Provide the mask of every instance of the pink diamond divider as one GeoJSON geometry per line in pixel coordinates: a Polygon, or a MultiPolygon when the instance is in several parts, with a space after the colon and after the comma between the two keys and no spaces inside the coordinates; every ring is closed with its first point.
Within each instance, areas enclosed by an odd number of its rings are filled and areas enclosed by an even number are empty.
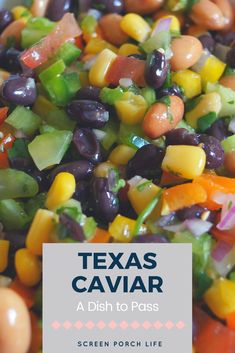
{"type": "Polygon", "coordinates": [[[79,330],[83,327],[83,323],[81,321],[77,321],[74,325],[74,327],[78,329],[79,330]]]}
{"type": "Polygon", "coordinates": [[[185,327],[185,323],[183,321],[179,321],[176,325],[176,327],[180,330],[184,329],[185,327]]]}
{"type": "Polygon", "coordinates": [[[155,329],[159,330],[160,329],[164,326],[163,325],[160,321],[156,321],[153,325],[155,329]]]}
{"type": "Polygon", "coordinates": [[[126,330],[128,327],[129,326],[127,322],[126,321],[122,321],[119,325],[121,329],[126,330]]]}
{"type": "Polygon", "coordinates": [[[85,325],[87,329],[92,330],[93,329],[95,325],[93,321],[88,321],[85,325]]]}
{"type": "Polygon", "coordinates": [[[51,325],[51,326],[54,330],[58,330],[61,326],[61,325],[58,321],[54,321],[51,325]]]}
{"type": "Polygon", "coordinates": [[[148,321],[144,321],[142,325],[142,326],[145,330],[149,330],[152,326],[152,324],[148,321]]]}
{"type": "Polygon", "coordinates": [[[167,321],[165,325],[165,327],[169,330],[170,330],[174,327],[174,323],[171,321],[167,321]]]}
{"type": "Polygon", "coordinates": [[[111,321],[108,325],[109,328],[113,330],[117,327],[117,323],[115,321],[111,321]]]}
{"type": "Polygon", "coordinates": [[[63,327],[67,330],[68,330],[72,327],[72,323],[70,321],[66,320],[63,325],[63,327]]]}
{"type": "Polygon", "coordinates": [[[105,321],[99,321],[96,326],[101,330],[103,330],[106,326],[107,325],[103,322],[105,321]]]}
{"type": "Polygon", "coordinates": [[[140,323],[137,321],[133,321],[130,325],[134,330],[138,329],[140,327],[140,323]]]}

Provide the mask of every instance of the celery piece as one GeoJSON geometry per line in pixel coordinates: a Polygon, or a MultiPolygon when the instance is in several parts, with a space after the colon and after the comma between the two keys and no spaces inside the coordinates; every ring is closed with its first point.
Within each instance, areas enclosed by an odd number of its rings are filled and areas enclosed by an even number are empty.
{"type": "Polygon", "coordinates": [[[67,115],[64,110],[60,109],[57,107],[44,97],[40,95],[41,96],[38,96],[36,101],[33,107],[33,111],[41,117],[46,123],[47,124],[55,128],[56,129],[73,131],[75,127],[76,123],[70,119],[67,115]]]}
{"type": "Polygon", "coordinates": [[[111,120],[109,120],[101,130],[105,132],[106,133],[104,138],[101,140],[101,144],[106,151],[108,151],[112,146],[116,141],[117,143],[118,135],[118,131],[119,127],[117,123],[111,120]]]}
{"type": "Polygon", "coordinates": [[[39,132],[40,130],[40,134],[48,133],[53,132],[57,130],[59,130],[50,125],[45,124],[41,126],[39,132]]]}
{"type": "Polygon", "coordinates": [[[146,87],[141,89],[141,94],[145,99],[148,104],[148,106],[150,106],[156,102],[156,94],[154,89],[149,87],[146,87]]]}
{"type": "Polygon", "coordinates": [[[65,63],[68,66],[80,56],[81,52],[81,50],[72,43],[70,42],[66,42],[60,47],[56,54],[56,56],[58,59],[62,59],[65,63]]]}
{"type": "Polygon", "coordinates": [[[58,75],[45,84],[44,85],[44,86],[48,93],[52,101],[55,105],[61,106],[65,106],[69,101],[71,97],[70,94],[65,78],[61,75],[58,75]]]}
{"type": "Polygon", "coordinates": [[[142,49],[148,54],[152,53],[155,49],[159,49],[161,48],[165,50],[165,51],[169,50],[171,40],[171,36],[169,32],[167,31],[160,31],[152,37],[151,37],[141,44],[141,49],[142,49]]]}
{"type": "Polygon", "coordinates": [[[24,172],[12,169],[0,169],[0,200],[9,199],[22,198],[31,197],[35,196],[38,192],[38,184],[35,179],[30,176],[24,172]]]}
{"type": "Polygon", "coordinates": [[[73,134],[69,131],[53,131],[55,132],[46,133],[42,135],[37,136],[28,146],[29,152],[35,164],[39,170],[42,170],[52,166],[60,163],[70,144],[71,143],[73,134]]]}
{"type": "Polygon", "coordinates": [[[235,134],[233,135],[228,137],[224,140],[221,141],[221,144],[225,152],[226,153],[230,152],[234,150],[235,150],[235,134]]]}
{"type": "Polygon", "coordinates": [[[46,86],[49,82],[49,81],[53,79],[58,75],[62,74],[64,71],[66,67],[64,61],[61,59],[54,63],[45,70],[39,74],[39,77],[44,86],[46,86]]]}
{"type": "Polygon", "coordinates": [[[85,32],[89,34],[90,34],[94,33],[97,25],[97,21],[93,16],[89,15],[88,15],[84,17],[81,22],[81,30],[82,28],[83,32],[85,32]]]}
{"type": "Polygon", "coordinates": [[[79,75],[77,72],[70,72],[68,73],[64,73],[63,76],[65,80],[70,94],[70,95],[71,100],[76,93],[81,87],[81,85],[79,75]]]}
{"type": "Polygon", "coordinates": [[[115,88],[113,89],[106,87],[105,87],[101,90],[100,94],[100,98],[102,102],[102,103],[106,103],[110,105],[114,105],[114,103],[118,100],[122,98],[123,94],[124,93],[122,88],[120,87],[115,88]]]}
{"type": "Polygon", "coordinates": [[[19,203],[12,199],[8,199],[4,200],[0,200],[0,221],[3,225],[6,230],[19,230],[24,228],[25,226],[29,221],[29,219],[26,213],[19,203]]]}
{"type": "Polygon", "coordinates": [[[194,128],[193,128],[183,120],[182,120],[177,124],[176,128],[183,128],[187,130],[191,133],[195,133],[195,132],[194,128]]]}
{"type": "Polygon", "coordinates": [[[223,86],[219,84],[216,84],[208,83],[206,89],[206,93],[215,92],[216,92],[220,95],[221,99],[222,107],[220,111],[218,116],[221,117],[230,116],[234,116],[235,114],[235,92],[231,89],[223,86]]]}
{"type": "Polygon", "coordinates": [[[84,234],[87,240],[93,237],[97,226],[97,224],[94,219],[93,217],[86,217],[85,222],[83,226],[83,228],[84,234]]]}
{"type": "Polygon", "coordinates": [[[33,135],[38,129],[41,123],[41,118],[32,111],[22,106],[17,106],[14,110],[8,117],[6,120],[7,123],[13,127],[18,130],[20,130],[24,133],[29,136],[33,135]]]}

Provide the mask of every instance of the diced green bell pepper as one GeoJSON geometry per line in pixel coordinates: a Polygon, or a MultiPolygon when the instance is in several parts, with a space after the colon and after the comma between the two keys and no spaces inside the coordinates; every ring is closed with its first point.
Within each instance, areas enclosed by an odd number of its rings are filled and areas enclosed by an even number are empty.
{"type": "Polygon", "coordinates": [[[42,170],[52,166],[60,163],[70,144],[71,143],[73,134],[69,131],[53,131],[55,132],[46,133],[42,135],[37,136],[28,146],[29,152],[35,164],[39,170],[42,170]]]}
{"type": "Polygon", "coordinates": [[[73,98],[76,93],[81,87],[81,85],[79,75],[77,72],[72,72],[68,73],[64,73],[63,76],[66,82],[70,95],[71,99],[73,98]]]}
{"type": "Polygon", "coordinates": [[[119,142],[123,144],[125,144],[135,149],[138,149],[146,145],[150,142],[143,137],[143,132],[140,125],[133,126],[129,126],[122,123],[120,124],[119,137],[119,142]]]}
{"type": "Polygon", "coordinates": [[[170,32],[166,31],[161,31],[156,34],[148,39],[142,44],[141,45],[141,49],[142,49],[148,54],[152,53],[155,49],[159,49],[162,48],[166,51],[167,49],[168,51],[170,47],[171,37],[170,32]]]}
{"type": "Polygon", "coordinates": [[[101,144],[106,151],[108,151],[112,146],[116,141],[117,143],[118,135],[118,131],[119,127],[118,123],[115,122],[110,119],[105,125],[102,129],[102,131],[104,131],[106,133],[104,138],[101,140],[101,144]]]}
{"type": "Polygon", "coordinates": [[[216,113],[215,112],[211,112],[207,114],[198,119],[197,124],[198,130],[201,132],[205,132],[217,119],[218,118],[216,113]]]}
{"type": "Polygon", "coordinates": [[[65,106],[69,101],[71,97],[71,95],[65,78],[61,75],[59,75],[50,80],[46,85],[44,85],[52,101],[55,105],[61,106],[65,106]]]}
{"type": "Polygon", "coordinates": [[[221,144],[226,154],[227,153],[235,150],[235,134],[233,135],[228,137],[224,140],[221,141],[221,144]]]}
{"type": "Polygon", "coordinates": [[[66,67],[64,61],[61,59],[54,63],[49,67],[45,70],[39,74],[39,77],[44,86],[47,86],[48,83],[57,76],[63,73],[66,67]]]}
{"type": "Polygon", "coordinates": [[[6,230],[18,230],[23,229],[28,222],[29,222],[29,218],[24,210],[19,203],[12,199],[8,199],[4,200],[0,200],[0,221],[3,225],[6,230]]]}
{"type": "Polygon", "coordinates": [[[60,47],[56,54],[56,56],[58,59],[62,59],[68,67],[72,62],[73,62],[80,56],[81,52],[81,50],[72,43],[70,42],[66,42],[60,47]]]}
{"type": "Polygon", "coordinates": [[[141,89],[141,95],[144,97],[148,104],[148,106],[150,106],[156,102],[156,94],[154,89],[149,87],[146,87],[141,89]]]}
{"type": "Polygon", "coordinates": [[[9,199],[23,198],[32,197],[37,194],[39,189],[36,180],[24,172],[12,169],[0,169],[0,200],[9,199]]]}
{"type": "Polygon", "coordinates": [[[90,34],[94,33],[97,25],[97,21],[93,16],[89,15],[88,15],[84,17],[81,22],[81,29],[84,30],[82,31],[90,34]]]}
{"type": "Polygon", "coordinates": [[[21,131],[27,135],[30,136],[34,134],[38,129],[41,123],[41,118],[33,112],[33,111],[22,106],[17,106],[14,110],[8,117],[6,120],[7,123],[16,129],[21,131]]]}
{"type": "Polygon", "coordinates": [[[101,90],[100,94],[100,98],[102,102],[110,105],[114,105],[114,104],[117,100],[121,99],[124,93],[122,88],[120,87],[118,87],[113,89],[111,88],[105,87],[101,90]]]}

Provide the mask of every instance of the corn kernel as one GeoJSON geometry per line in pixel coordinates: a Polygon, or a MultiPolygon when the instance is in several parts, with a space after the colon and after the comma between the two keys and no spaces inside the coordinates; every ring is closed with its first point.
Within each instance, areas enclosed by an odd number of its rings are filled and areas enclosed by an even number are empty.
{"type": "Polygon", "coordinates": [[[174,83],[183,88],[185,96],[190,99],[201,94],[202,90],[201,76],[199,74],[192,71],[188,69],[180,71],[179,71],[172,74],[172,79],[174,83]]]}
{"type": "Polygon", "coordinates": [[[0,273],[5,271],[8,265],[8,255],[9,251],[10,243],[8,240],[0,240],[0,273]]]}
{"type": "Polygon", "coordinates": [[[213,286],[208,289],[204,296],[205,301],[208,306],[211,310],[217,317],[221,319],[225,319],[228,315],[235,311],[235,282],[227,279],[219,279],[214,282],[213,286]]]}
{"type": "Polygon", "coordinates": [[[125,145],[118,145],[118,146],[114,148],[109,156],[109,160],[113,163],[117,165],[127,165],[127,164],[131,158],[135,155],[136,151],[136,150],[129,146],[125,145]]]}
{"type": "Polygon", "coordinates": [[[55,226],[54,213],[50,211],[43,209],[39,209],[36,214],[34,218],[26,238],[26,245],[29,250],[34,254],[39,256],[42,255],[42,247],[43,243],[49,243],[50,241],[50,236],[55,226]]]}
{"type": "Polygon", "coordinates": [[[128,35],[132,38],[139,42],[144,42],[148,36],[151,30],[150,26],[149,25],[142,17],[138,15],[133,13],[128,13],[130,14],[125,15],[121,21],[120,25],[122,30],[128,35]]]}
{"type": "Polygon", "coordinates": [[[107,178],[110,170],[114,168],[116,168],[114,164],[109,162],[102,162],[104,163],[100,163],[95,169],[94,172],[94,176],[96,177],[107,178]]]}
{"type": "MultiPolygon", "coordinates": [[[[116,217],[110,225],[108,230],[110,234],[116,241],[124,243],[130,243],[133,237],[134,228],[135,230],[136,221],[132,219],[119,215],[116,216],[116,217]]],[[[143,224],[140,232],[142,233],[146,232],[146,228],[143,224]]]]}
{"type": "Polygon", "coordinates": [[[180,23],[177,17],[173,15],[166,15],[157,20],[154,24],[153,28],[153,32],[154,32],[156,28],[162,20],[169,19],[171,19],[170,30],[171,32],[175,34],[179,34],[180,32],[180,23]]]}
{"type": "Polygon", "coordinates": [[[205,87],[208,82],[213,83],[214,83],[218,82],[222,75],[226,67],[226,64],[213,55],[211,55],[206,61],[203,66],[199,72],[200,76],[201,75],[203,86],[205,87]]]}
{"type": "Polygon", "coordinates": [[[204,116],[211,112],[215,112],[217,115],[220,111],[222,106],[221,102],[221,98],[219,94],[217,92],[213,92],[204,95],[200,97],[200,99],[197,105],[191,111],[187,112],[185,118],[188,124],[194,128],[196,129],[197,127],[197,120],[204,116]]]}
{"type": "Polygon", "coordinates": [[[204,151],[201,147],[194,146],[178,145],[170,146],[167,147],[165,156],[162,163],[162,169],[166,171],[180,176],[187,179],[193,179],[198,176],[202,174],[204,170],[206,162],[206,155],[204,151]]]}
{"type": "Polygon", "coordinates": [[[108,86],[108,82],[106,80],[106,75],[110,67],[117,56],[115,53],[108,49],[104,49],[99,55],[96,60],[89,73],[89,78],[90,84],[101,88],[107,86],[108,86]]]}
{"type": "Polygon", "coordinates": [[[124,44],[119,48],[118,55],[128,56],[131,55],[137,54],[141,54],[140,50],[139,50],[138,46],[137,46],[133,44],[126,43],[124,44]]]}
{"type": "Polygon", "coordinates": [[[31,287],[36,285],[40,282],[41,278],[41,272],[42,270],[41,263],[37,257],[37,256],[33,255],[28,249],[24,248],[19,250],[18,250],[15,255],[15,266],[16,272],[21,282],[26,286],[31,287]]]}
{"type": "Polygon", "coordinates": [[[87,44],[85,48],[85,53],[90,54],[98,54],[104,50],[104,49],[108,49],[116,53],[118,52],[118,50],[115,46],[104,40],[99,38],[91,38],[87,44]]]}
{"type": "Polygon", "coordinates": [[[140,214],[148,205],[158,193],[161,189],[156,185],[154,184],[150,181],[146,179],[139,177],[139,182],[137,179],[137,183],[135,185],[131,185],[129,190],[128,191],[128,197],[131,204],[137,214],[140,214]]]}
{"type": "Polygon", "coordinates": [[[130,92],[125,92],[120,100],[119,100],[115,102],[115,106],[117,113],[119,117],[122,122],[128,125],[134,125],[140,123],[143,119],[146,112],[148,108],[148,105],[144,98],[140,95],[135,95],[134,93],[130,92]]]}
{"type": "Polygon", "coordinates": [[[55,178],[51,187],[48,192],[46,202],[46,206],[49,210],[53,210],[54,209],[71,198],[75,191],[76,185],[75,179],[73,175],[69,173],[65,173],[63,172],[58,174],[55,178]]]}
{"type": "Polygon", "coordinates": [[[31,16],[32,18],[32,14],[30,12],[26,7],[22,6],[16,6],[11,9],[12,15],[13,13],[14,20],[18,20],[22,18],[26,19],[27,21],[31,16]]]}

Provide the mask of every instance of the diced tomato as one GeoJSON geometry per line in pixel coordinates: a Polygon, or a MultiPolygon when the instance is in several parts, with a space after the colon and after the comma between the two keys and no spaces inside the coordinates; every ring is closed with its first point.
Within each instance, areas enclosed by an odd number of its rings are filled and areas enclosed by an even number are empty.
{"type": "Polygon", "coordinates": [[[84,45],[82,35],[79,36],[75,38],[75,43],[78,48],[82,50],[84,49],[84,45]]]}
{"type": "Polygon", "coordinates": [[[0,169],[5,169],[9,167],[8,157],[7,152],[0,152],[0,169]]]}
{"type": "Polygon", "coordinates": [[[0,146],[0,169],[4,169],[9,167],[8,157],[7,150],[11,148],[12,148],[13,144],[15,140],[14,136],[13,136],[10,134],[9,134],[1,141],[0,146]]]}
{"type": "Polygon", "coordinates": [[[194,342],[197,353],[235,353],[235,332],[231,330],[220,322],[215,320],[211,318],[199,308],[196,308],[194,312],[195,333],[194,342]]]}
{"type": "Polygon", "coordinates": [[[1,108],[0,109],[0,125],[4,122],[7,117],[7,112],[8,114],[9,108],[7,107],[3,107],[1,108]]]}
{"type": "Polygon", "coordinates": [[[130,57],[124,56],[118,56],[114,61],[106,75],[106,79],[108,83],[117,86],[119,85],[119,80],[122,78],[128,78],[132,80],[135,84],[141,87],[142,87],[146,86],[145,77],[145,61],[130,57]]]}
{"type": "Polygon", "coordinates": [[[80,28],[73,14],[67,12],[62,19],[51,33],[45,37],[42,41],[36,44],[29,49],[24,52],[21,56],[21,60],[23,64],[32,69],[34,69],[46,62],[50,57],[52,57],[56,50],[64,43],[77,37],[82,33],[80,28]]]}
{"type": "Polygon", "coordinates": [[[229,230],[226,230],[222,231],[218,229],[215,227],[213,227],[210,232],[216,239],[221,240],[232,245],[234,245],[235,243],[235,227],[229,230]]]}

